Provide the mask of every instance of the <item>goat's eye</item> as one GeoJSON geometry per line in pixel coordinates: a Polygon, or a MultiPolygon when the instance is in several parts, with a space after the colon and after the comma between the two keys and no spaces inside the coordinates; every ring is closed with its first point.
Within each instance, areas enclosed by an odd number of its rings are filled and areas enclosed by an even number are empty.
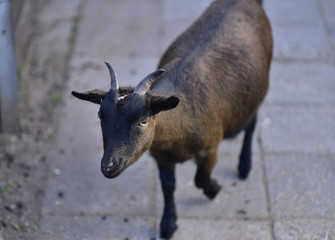
{"type": "Polygon", "coordinates": [[[140,122],[139,125],[142,126],[146,126],[147,125],[147,121],[144,120],[140,122]]]}

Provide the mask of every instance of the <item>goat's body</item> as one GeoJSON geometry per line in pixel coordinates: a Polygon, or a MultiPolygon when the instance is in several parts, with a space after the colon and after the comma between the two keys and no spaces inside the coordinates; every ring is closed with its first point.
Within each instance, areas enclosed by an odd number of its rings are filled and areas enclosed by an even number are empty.
{"type": "Polygon", "coordinates": [[[237,1],[231,0],[220,0],[214,2],[198,20],[170,46],[162,58],[159,67],[166,69],[166,73],[153,85],[152,92],[159,95],[176,95],[180,100],[179,111],[163,112],[158,116],[155,138],[151,148],[153,155],[159,159],[159,155],[168,153],[174,155],[174,161],[184,161],[204,150],[215,146],[224,138],[232,137],[246,126],[249,121],[256,113],[258,107],[265,95],[268,88],[269,69],[272,51],[272,42],[270,26],[263,10],[256,1],[246,0],[237,1]]]}
{"type": "Polygon", "coordinates": [[[175,163],[184,161],[194,157],[197,165],[197,171],[195,177],[195,185],[203,190],[204,194],[212,200],[222,187],[210,176],[217,160],[218,145],[222,139],[232,137],[244,129],[245,134],[238,167],[238,172],[241,179],[246,179],[251,168],[251,152],[252,138],[256,123],[256,117],[258,108],[265,96],[268,88],[270,63],[272,56],[272,37],[270,25],[259,1],[253,0],[216,0],[199,19],[170,46],[161,59],[159,67],[166,69],[166,73],[156,81],[151,90],[154,94],[167,96],[173,95],[181,99],[178,108],[172,111],[163,112],[156,117],[155,137],[150,149],[157,162],[159,170],[165,205],[160,227],[161,237],[170,238],[177,227],[176,222],[177,216],[174,202],[175,178],[175,163]]]}

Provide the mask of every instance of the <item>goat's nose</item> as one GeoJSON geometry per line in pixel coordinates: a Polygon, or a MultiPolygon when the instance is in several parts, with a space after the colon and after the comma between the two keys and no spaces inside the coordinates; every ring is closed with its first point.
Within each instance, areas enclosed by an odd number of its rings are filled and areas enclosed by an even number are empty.
{"type": "Polygon", "coordinates": [[[123,170],[124,169],[124,165],[123,158],[109,158],[108,160],[104,159],[102,159],[101,164],[101,171],[105,177],[109,178],[113,178],[118,176],[123,170]]]}
{"type": "Polygon", "coordinates": [[[110,160],[105,160],[103,159],[101,163],[101,166],[103,170],[108,171],[112,169],[114,165],[115,166],[116,165],[112,159],[110,160]]]}
{"type": "Polygon", "coordinates": [[[103,174],[107,177],[111,177],[115,175],[116,173],[120,172],[120,171],[123,167],[123,158],[117,158],[111,157],[113,158],[107,158],[109,159],[104,158],[102,159],[101,164],[101,170],[103,174]]]}
{"type": "Polygon", "coordinates": [[[109,165],[111,166],[116,165],[116,166],[120,165],[123,161],[123,159],[121,156],[120,158],[112,157],[113,158],[109,158],[111,159],[109,160],[107,165],[109,166],[109,165]]]}
{"type": "Polygon", "coordinates": [[[107,171],[111,169],[112,168],[114,164],[113,161],[109,161],[105,166],[105,167],[107,170],[107,171]]]}

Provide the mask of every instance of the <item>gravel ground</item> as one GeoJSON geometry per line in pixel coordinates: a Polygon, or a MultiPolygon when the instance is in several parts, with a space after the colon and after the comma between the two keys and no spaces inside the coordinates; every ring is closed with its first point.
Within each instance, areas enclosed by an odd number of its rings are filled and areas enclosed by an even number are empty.
{"type": "Polygon", "coordinates": [[[52,147],[55,126],[57,125],[57,112],[62,103],[62,90],[67,78],[66,70],[71,48],[75,35],[81,1],[73,1],[69,4],[64,1],[47,0],[37,18],[36,28],[34,29],[33,38],[29,45],[23,65],[18,67],[19,71],[20,122],[21,130],[17,136],[0,134],[0,240],[23,239],[36,239],[36,233],[38,229],[41,204],[44,194],[45,184],[47,179],[48,167],[47,155],[52,147]]]}

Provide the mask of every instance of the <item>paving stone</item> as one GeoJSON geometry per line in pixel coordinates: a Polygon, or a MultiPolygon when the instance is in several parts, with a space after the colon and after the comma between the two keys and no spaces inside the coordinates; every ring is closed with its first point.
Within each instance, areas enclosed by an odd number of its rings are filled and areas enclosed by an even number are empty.
{"type": "Polygon", "coordinates": [[[199,17],[203,12],[210,4],[212,0],[198,0],[196,5],[192,0],[186,0],[182,2],[177,0],[170,0],[168,1],[163,1],[163,16],[165,21],[167,22],[177,20],[193,21],[194,19],[199,17]]]}
{"type": "Polygon", "coordinates": [[[321,217],[335,217],[335,204],[334,199],[335,189],[333,184],[335,180],[334,167],[335,157],[299,156],[282,155],[276,156],[266,155],[265,160],[266,172],[270,197],[270,204],[271,212],[278,216],[321,217]]]}
{"type": "MultiPolygon", "coordinates": [[[[40,43],[37,54],[39,55],[39,59],[41,66],[37,67],[45,67],[45,63],[50,63],[55,73],[60,75],[62,71],[60,70],[58,65],[62,64],[65,65],[63,59],[66,57],[63,57],[62,61],[59,60],[66,49],[70,50],[70,43],[69,39],[73,33],[73,29],[72,20],[66,19],[58,22],[56,21],[47,25],[48,24],[44,24],[41,28],[44,33],[40,35],[41,41],[49,44],[41,44],[40,43]],[[51,49],[50,44],[55,46],[51,49]],[[66,24],[66,20],[68,20],[68,24],[66,24]],[[48,52],[54,51],[51,53],[48,52]]],[[[65,56],[68,57],[68,51],[65,56]]],[[[64,78],[63,75],[59,77],[64,78]]]]}
{"type": "Polygon", "coordinates": [[[122,1],[117,3],[110,1],[95,1],[89,0],[85,6],[81,23],[78,33],[78,39],[75,46],[75,51],[84,52],[104,54],[108,54],[107,56],[114,54],[123,55],[127,55],[127,53],[135,53],[158,54],[158,34],[160,23],[157,24],[157,16],[156,9],[160,9],[157,5],[160,1],[146,1],[140,4],[134,1],[122,1]]]}
{"type": "Polygon", "coordinates": [[[335,83],[334,79],[335,73],[335,66],[328,64],[295,63],[282,63],[274,62],[271,67],[270,88],[267,98],[267,102],[274,103],[288,103],[286,104],[299,103],[324,104],[335,103],[335,94],[333,94],[335,87],[335,83]]]}
{"type": "Polygon", "coordinates": [[[159,49],[160,55],[162,55],[178,36],[184,32],[193,22],[196,18],[195,16],[191,19],[193,20],[185,21],[179,19],[167,21],[163,22],[163,26],[159,36],[160,42],[159,49]]]}
{"type": "Polygon", "coordinates": [[[334,1],[330,0],[324,0],[322,1],[318,1],[321,7],[321,10],[324,15],[325,19],[326,25],[327,30],[330,37],[330,40],[332,44],[333,49],[333,53],[334,55],[335,45],[335,14],[334,16],[335,9],[335,5],[334,1]]]}
{"type": "Polygon", "coordinates": [[[94,239],[103,240],[120,240],[131,239],[133,240],[150,239],[155,235],[154,231],[155,226],[154,219],[146,217],[126,217],[128,218],[102,215],[103,216],[45,216],[41,221],[39,240],[90,240],[94,239]]]}
{"type": "Polygon", "coordinates": [[[265,152],[288,153],[292,153],[335,154],[335,132],[331,130],[335,128],[335,109],[331,106],[315,106],[303,105],[296,106],[291,104],[285,105],[264,104],[260,111],[259,126],[260,124],[260,134],[265,152]]]}
{"type": "Polygon", "coordinates": [[[113,20],[125,20],[130,19],[134,17],[151,15],[156,17],[160,16],[161,11],[160,8],[162,5],[162,1],[150,0],[146,0],[139,3],[139,2],[135,0],[131,0],[119,2],[107,0],[87,0],[83,9],[83,15],[85,16],[98,17],[96,18],[103,17],[107,17],[113,20]]]}
{"type": "Polygon", "coordinates": [[[55,23],[55,21],[61,21],[64,19],[77,17],[78,12],[78,8],[79,8],[81,4],[81,0],[74,0],[70,1],[64,0],[59,0],[57,1],[49,1],[47,5],[46,3],[43,10],[39,16],[39,21],[44,25],[52,23],[56,24],[55,23]]]}
{"type": "Polygon", "coordinates": [[[328,41],[326,31],[322,21],[321,15],[317,4],[315,0],[280,1],[272,0],[268,0],[263,2],[272,26],[274,40],[274,57],[279,59],[312,60],[318,59],[325,61],[332,62],[333,58],[331,48],[328,41]]]}
{"type": "Polygon", "coordinates": [[[269,223],[257,221],[253,222],[235,221],[226,220],[222,219],[218,220],[194,219],[182,219],[184,218],[178,220],[178,225],[179,227],[177,231],[174,235],[172,239],[185,239],[204,240],[202,239],[211,240],[223,239],[246,240],[253,240],[257,239],[268,240],[272,240],[269,227],[268,224],[269,223]]]}
{"type": "MultiPolygon", "coordinates": [[[[67,60],[71,50],[71,42],[70,40],[73,35],[73,31],[75,23],[73,19],[78,15],[78,9],[81,3],[80,0],[69,1],[63,0],[58,1],[49,1],[43,5],[43,10],[38,15],[38,29],[35,34],[38,33],[38,40],[39,38],[38,46],[32,47],[34,54],[38,56],[36,61],[31,65],[33,69],[29,70],[34,72],[36,76],[35,82],[31,85],[37,84],[36,79],[42,78],[41,83],[48,89],[54,89],[57,85],[60,86],[64,83],[64,73],[66,72],[67,64],[67,60]],[[55,79],[52,81],[47,81],[44,79],[55,79]],[[45,72],[42,77],[42,72],[45,72]]],[[[38,99],[46,93],[38,93],[37,90],[33,97],[38,99]]],[[[28,55],[33,53],[26,53],[28,55]]],[[[32,99],[33,102],[36,99],[32,99]]],[[[32,31],[32,29],[27,31],[32,31]]]]}
{"type": "Polygon", "coordinates": [[[147,74],[157,69],[158,57],[148,55],[122,56],[111,55],[107,57],[97,56],[92,56],[95,54],[85,53],[75,53],[72,59],[72,62],[70,67],[71,81],[69,84],[69,90],[84,91],[97,88],[106,90],[110,89],[110,76],[107,68],[104,63],[105,60],[110,63],[116,73],[118,81],[120,86],[131,86],[135,87],[147,74]]]}
{"type": "Polygon", "coordinates": [[[298,240],[296,239],[303,240],[335,240],[335,221],[331,220],[313,220],[309,219],[303,220],[298,220],[287,220],[279,221],[275,222],[274,227],[274,231],[276,240],[298,240]]]}
{"type": "Polygon", "coordinates": [[[192,0],[181,1],[175,0],[170,1],[163,1],[162,11],[162,15],[163,21],[162,28],[160,32],[160,48],[159,46],[160,53],[163,53],[171,43],[195,21],[205,10],[209,6],[212,1],[210,0],[203,0],[197,1],[197,4],[193,4],[192,0]]]}
{"type": "Polygon", "coordinates": [[[285,0],[279,3],[274,0],[264,0],[263,2],[264,8],[271,19],[277,22],[281,22],[286,23],[287,21],[292,22],[300,22],[313,23],[321,21],[321,15],[318,8],[317,1],[315,0],[298,0],[294,2],[287,0],[285,0]],[[284,12],[285,16],[282,15],[284,12]],[[299,11],[297,11],[298,9],[299,7],[299,11]]]}
{"type": "MultiPolygon", "coordinates": [[[[242,217],[240,218],[267,217],[267,210],[265,194],[262,179],[262,172],[259,154],[253,154],[253,168],[248,179],[244,181],[239,180],[237,176],[237,168],[239,152],[231,152],[225,147],[223,142],[220,146],[218,162],[213,172],[212,177],[216,179],[222,186],[221,190],[214,200],[208,200],[201,190],[197,189],[194,184],[194,178],[196,170],[196,166],[194,162],[190,161],[176,166],[176,177],[177,185],[175,193],[175,200],[178,216],[182,217],[203,218],[242,217]]],[[[162,192],[160,186],[160,181],[157,179],[157,213],[160,217],[163,207],[162,192]]],[[[234,142],[239,143],[238,139],[234,142]]]]}

